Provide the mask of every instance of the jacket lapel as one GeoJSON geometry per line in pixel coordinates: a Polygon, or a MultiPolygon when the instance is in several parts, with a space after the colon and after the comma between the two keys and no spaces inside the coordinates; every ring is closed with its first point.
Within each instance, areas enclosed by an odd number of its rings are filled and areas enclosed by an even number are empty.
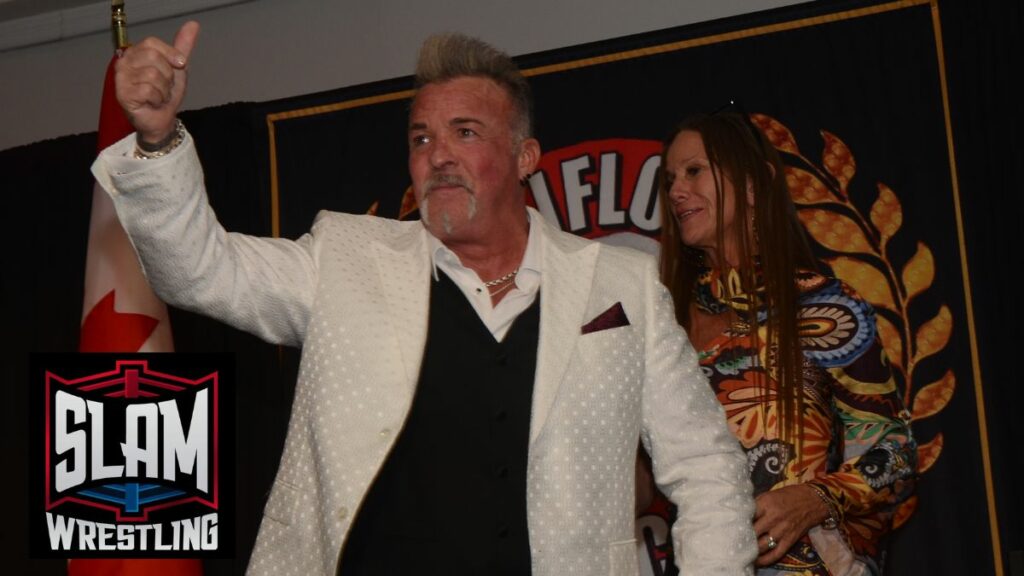
{"type": "Polygon", "coordinates": [[[410,394],[414,390],[419,374],[427,333],[431,271],[425,230],[420,226],[414,226],[407,232],[385,242],[376,242],[371,246],[376,256],[378,276],[382,292],[386,298],[392,328],[399,345],[402,362],[409,385],[410,394]]]}
{"type": "Polygon", "coordinates": [[[538,213],[532,221],[542,223],[544,235],[543,264],[541,287],[541,308],[537,363],[530,430],[530,445],[534,443],[542,431],[581,333],[585,310],[589,299],[599,247],[597,243],[585,243],[549,226],[538,213]]]}
{"type": "MultiPolygon", "coordinates": [[[[532,221],[540,224],[544,236],[541,293],[541,311],[537,362],[530,429],[530,444],[536,441],[543,429],[586,320],[585,315],[600,244],[583,242],[550,226],[538,212],[532,221]]],[[[415,227],[391,240],[374,243],[371,247],[376,256],[378,277],[385,298],[411,394],[418,380],[427,334],[431,269],[425,230],[421,227],[415,227]]]]}

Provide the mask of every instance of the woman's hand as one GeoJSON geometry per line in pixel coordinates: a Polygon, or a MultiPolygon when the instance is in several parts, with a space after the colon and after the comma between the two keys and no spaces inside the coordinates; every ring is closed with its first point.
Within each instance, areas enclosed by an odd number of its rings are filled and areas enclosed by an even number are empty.
{"type": "Polygon", "coordinates": [[[756,561],[756,566],[769,566],[776,562],[811,528],[823,522],[829,515],[829,508],[810,486],[799,484],[763,493],[754,500],[756,505],[754,527],[758,545],[759,555],[756,561]]]}

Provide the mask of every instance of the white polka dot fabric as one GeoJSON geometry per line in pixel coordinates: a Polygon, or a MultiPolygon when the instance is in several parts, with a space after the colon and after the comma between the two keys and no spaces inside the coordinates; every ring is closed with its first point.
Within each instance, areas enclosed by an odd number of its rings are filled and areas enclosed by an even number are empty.
{"type": "MultiPolygon", "coordinates": [[[[129,159],[132,143],[128,138],[106,150],[93,166],[94,174],[111,196],[156,292],[171,304],[203,313],[272,341],[304,347],[287,441],[247,573],[254,575],[334,575],[342,543],[364,496],[403,425],[414,392],[426,336],[430,272],[425,233],[420,223],[321,212],[311,232],[297,241],[253,238],[224,232],[206,202],[202,173],[190,139],[163,160],[144,161],[129,159]]],[[[669,296],[658,281],[653,261],[637,252],[594,244],[545,225],[539,347],[530,432],[527,506],[534,576],[637,575],[634,535],[634,463],[638,436],[652,455],[657,483],[681,508],[673,534],[682,574],[747,574],[756,552],[750,521],[753,511],[745,460],[697,364],[695,354],[675,320],[669,296]],[[619,303],[629,324],[582,334],[581,327],[619,303]]]]}

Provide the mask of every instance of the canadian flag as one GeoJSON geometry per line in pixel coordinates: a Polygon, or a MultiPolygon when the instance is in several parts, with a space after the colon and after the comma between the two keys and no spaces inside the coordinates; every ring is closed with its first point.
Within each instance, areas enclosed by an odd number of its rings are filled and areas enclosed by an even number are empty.
{"type": "MultiPolygon", "coordinates": [[[[83,315],[79,352],[173,352],[173,344],[166,306],[154,295],[141,271],[135,252],[117,218],[112,202],[97,183],[94,187],[86,264],[83,315]]],[[[114,65],[117,58],[116,54],[107,67],[102,99],[98,135],[98,152],[134,131],[116,100],[114,89],[114,65]]]]}
{"type": "MultiPolygon", "coordinates": [[[[86,264],[83,313],[79,352],[173,352],[173,343],[166,305],[155,296],[142,273],[136,254],[117,218],[111,200],[97,184],[94,188],[86,264]]],[[[202,562],[197,559],[72,559],[68,565],[68,576],[202,576],[202,562]]],[[[115,55],[108,66],[103,89],[98,136],[98,150],[102,150],[133,131],[115,98],[114,75],[115,55]]]]}

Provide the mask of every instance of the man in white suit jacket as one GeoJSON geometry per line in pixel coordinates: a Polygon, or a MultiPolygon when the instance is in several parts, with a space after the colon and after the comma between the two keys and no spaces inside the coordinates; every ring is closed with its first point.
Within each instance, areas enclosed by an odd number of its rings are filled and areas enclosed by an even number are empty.
{"type": "MultiPolygon", "coordinates": [[[[650,258],[633,251],[593,243],[555,229],[526,207],[523,183],[539,161],[539,144],[531,137],[529,88],[508,57],[477,40],[453,34],[428,40],[421,54],[409,127],[409,167],[422,221],[399,221],[322,212],[310,232],[296,241],[256,238],[224,232],[206,201],[201,168],[189,135],[175,117],[184,94],[186,66],[199,26],[188,22],[171,45],[150,38],[128,50],[118,65],[117,92],[137,132],[101,153],[93,172],[112,198],[155,290],[168,302],[215,317],[272,342],[302,346],[302,361],[285,449],[249,566],[249,574],[289,575],[376,574],[387,573],[584,575],[637,574],[634,537],[634,464],[638,436],[651,454],[657,483],[680,509],[672,534],[683,574],[747,574],[757,550],[750,524],[753,510],[745,461],[700,370],[650,258]],[[480,361],[460,354],[462,343],[498,347],[507,341],[524,342],[526,378],[511,379],[511,398],[525,390],[526,410],[520,415],[497,411],[495,422],[521,421],[513,437],[460,436],[457,421],[478,419],[478,406],[453,396],[447,380],[476,380],[465,396],[490,388],[489,376],[471,373],[480,361]],[[510,516],[492,535],[490,504],[462,506],[449,489],[462,480],[423,468],[458,453],[460,445],[423,448],[422,437],[441,437],[439,427],[476,444],[471,459],[505,458],[480,493],[513,495],[492,505],[510,516]],[[403,564],[381,564],[376,520],[379,513],[418,532],[392,554],[416,553],[403,564]],[[468,552],[442,533],[449,514],[486,525],[461,527],[468,538],[479,532],[485,543],[468,552]],[[460,332],[447,310],[467,310],[486,327],[483,337],[460,332]],[[459,345],[440,361],[424,351],[452,348],[452,337],[459,345]],[[446,481],[431,489],[433,473],[446,481]],[[523,545],[501,548],[518,537],[523,545]],[[410,566],[392,573],[385,566],[410,566]]],[[[463,486],[467,494],[478,488],[476,478],[463,486]]]]}

